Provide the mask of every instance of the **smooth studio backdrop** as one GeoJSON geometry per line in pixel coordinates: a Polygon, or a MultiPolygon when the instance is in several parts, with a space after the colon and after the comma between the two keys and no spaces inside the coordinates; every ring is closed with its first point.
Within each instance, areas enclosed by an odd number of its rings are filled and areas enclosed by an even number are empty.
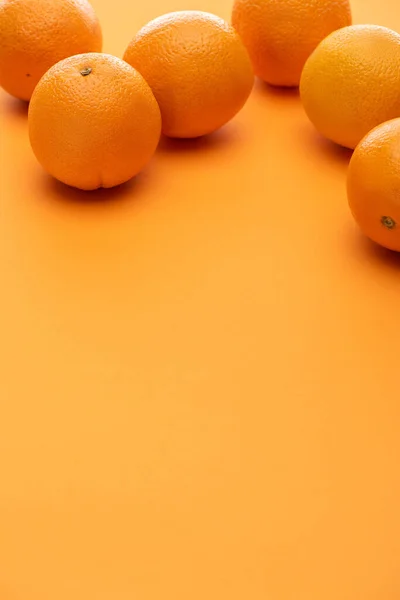
{"type": "MultiPolygon", "coordinates": [[[[150,167],[134,182],[119,189],[89,195],[60,185],[44,174],[29,148],[25,107],[1,91],[0,106],[0,599],[11,600],[398,600],[400,594],[400,259],[362,239],[346,208],[345,177],[350,153],[325,142],[311,129],[295,92],[275,90],[258,83],[246,107],[231,124],[209,139],[189,142],[163,142],[150,167]]],[[[151,18],[171,10],[200,8],[230,18],[229,0],[93,0],[104,30],[104,51],[121,56],[132,35],[151,18]]],[[[354,22],[374,22],[400,30],[400,10],[397,0],[353,0],[354,22]]]]}

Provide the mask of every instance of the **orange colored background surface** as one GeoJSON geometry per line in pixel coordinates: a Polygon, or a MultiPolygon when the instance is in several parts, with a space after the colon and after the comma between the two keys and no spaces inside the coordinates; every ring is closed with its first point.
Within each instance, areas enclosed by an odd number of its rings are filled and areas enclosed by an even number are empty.
{"type": "MultiPolygon", "coordinates": [[[[57,184],[44,174],[29,149],[26,110],[17,102],[1,92],[0,263],[0,599],[9,600],[397,600],[400,596],[400,337],[400,259],[365,242],[353,224],[346,205],[345,178],[349,154],[319,139],[306,119],[296,93],[272,90],[258,83],[245,110],[219,134],[199,142],[163,142],[150,167],[136,181],[117,190],[88,195],[57,184]]],[[[94,0],[105,33],[105,51],[121,55],[132,34],[150,18],[173,9],[202,8],[229,18],[229,0],[162,0],[154,1],[94,0]]],[[[398,0],[353,0],[355,22],[374,22],[400,29],[398,0]]]]}

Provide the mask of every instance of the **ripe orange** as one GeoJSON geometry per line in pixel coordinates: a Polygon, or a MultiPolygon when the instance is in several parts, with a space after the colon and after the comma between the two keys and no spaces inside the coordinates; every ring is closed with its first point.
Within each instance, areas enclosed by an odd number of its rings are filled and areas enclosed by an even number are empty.
{"type": "Polygon", "coordinates": [[[188,138],[201,136],[212,132],[228,122],[244,105],[251,91],[254,79],[250,61],[246,51],[238,35],[233,28],[217,16],[198,11],[183,11],[168,14],[155,19],[141,29],[133,39],[125,53],[124,60],[139,70],[151,87],[160,106],[163,122],[163,132],[169,137],[188,138]]]}
{"type": "Polygon", "coordinates": [[[102,187],[108,188],[125,182],[138,173],[150,159],[156,149],[161,134],[161,117],[158,105],[149,87],[141,75],[124,61],[106,54],[91,53],[69,57],[53,66],[40,81],[33,94],[29,109],[29,132],[31,144],[37,159],[50,174],[66,184],[86,190],[102,187]]]}
{"type": "Polygon", "coordinates": [[[355,150],[349,165],[347,185],[349,205],[354,217],[364,234],[377,243],[392,250],[400,251],[400,117],[380,125],[373,129],[360,143],[355,150]]]}
{"type": "Polygon", "coordinates": [[[29,100],[37,83],[47,70],[57,62],[71,55],[87,52],[100,52],[102,48],[102,35],[100,25],[92,7],[87,0],[0,0],[0,86],[13,95],[24,100],[29,100]]]}
{"type": "Polygon", "coordinates": [[[306,113],[319,132],[331,140],[345,147],[354,148],[367,133],[377,125],[400,115],[400,35],[384,27],[369,25],[356,25],[336,31],[326,38],[317,48],[307,61],[301,78],[300,91],[301,97],[306,113]]]}
{"type": "Polygon", "coordinates": [[[235,0],[232,16],[232,24],[239,33],[249,52],[256,75],[270,84],[278,86],[298,86],[303,67],[307,59],[319,42],[336,29],[350,25],[352,21],[349,0],[235,0]]]}

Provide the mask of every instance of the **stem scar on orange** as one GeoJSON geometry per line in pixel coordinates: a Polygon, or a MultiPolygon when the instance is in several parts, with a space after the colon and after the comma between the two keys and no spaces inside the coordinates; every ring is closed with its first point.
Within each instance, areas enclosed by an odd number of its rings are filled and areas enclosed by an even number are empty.
{"type": "Polygon", "coordinates": [[[380,245],[392,250],[400,251],[400,117],[379,125],[366,135],[354,151],[349,166],[347,182],[347,188],[349,205],[354,218],[365,235],[380,245]]]}

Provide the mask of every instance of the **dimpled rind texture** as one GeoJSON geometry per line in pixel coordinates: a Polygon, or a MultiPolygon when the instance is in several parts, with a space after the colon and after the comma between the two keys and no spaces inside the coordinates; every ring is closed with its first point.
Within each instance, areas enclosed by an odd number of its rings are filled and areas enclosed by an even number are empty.
{"type": "Polygon", "coordinates": [[[271,85],[293,87],[298,86],[302,70],[307,59],[320,42],[334,30],[350,25],[352,21],[349,0],[235,0],[232,15],[232,24],[239,33],[250,55],[256,75],[271,85]]]}
{"type": "Polygon", "coordinates": [[[182,11],[161,16],[142,28],[132,41],[124,55],[124,59],[142,74],[151,87],[160,106],[163,122],[163,133],[170,137],[185,138],[197,137],[213,132],[233,118],[245,103],[252,89],[254,77],[249,57],[238,35],[233,28],[217,16],[198,11],[182,11]]]}
{"type": "Polygon", "coordinates": [[[0,0],[0,86],[12,95],[24,100],[29,100],[37,83],[47,70],[59,61],[74,54],[90,52],[102,52],[102,35],[100,25],[93,8],[87,0],[0,0]]]}
{"type": "Polygon", "coordinates": [[[310,120],[321,134],[340,145],[353,149],[371,129],[383,122],[400,116],[400,35],[384,27],[369,25],[356,25],[335,32],[326,38],[308,59],[303,72],[300,85],[300,94],[304,108],[310,120]]]}
{"type": "Polygon", "coordinates": [[[120,59],[104,54],[95,54],[74,55],[52,67],[41,80],[34,92],[29,109],[29,134],[32,147],[37,158],[47,172],[68,185],[87,190],[112,187],[125,182],[137,174],[148,162],[156,150],[161,132],[161,117],[158,105],[148,85],[137,71],[120,59]],[[91,70],[90,75],[81,75],[91,70]]]}
{"type": "Polygon", "coordinates": [[[400,118],[383,123],[374,129],[360,142],[354,152],[348,169],[347,190],[350,209],[356,221],[365,235],[380,245],[392,250],[400,251],[400,118]],[[396,222],[396,226],[391,230],[382,224],[382,217],[389,217],[396,222]]]}

